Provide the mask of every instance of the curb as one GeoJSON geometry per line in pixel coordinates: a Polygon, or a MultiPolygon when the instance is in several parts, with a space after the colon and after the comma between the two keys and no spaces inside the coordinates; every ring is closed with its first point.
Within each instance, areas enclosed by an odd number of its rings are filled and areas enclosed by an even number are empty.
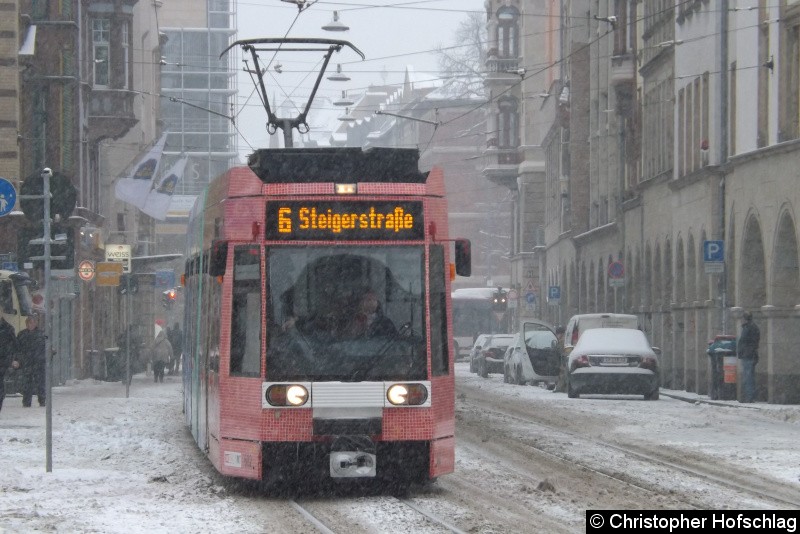
{"type": "Polygon", "coordinates": [[[716,406],[750,409],[759,409],[758,403],[741,403],[735,400],[727,401],[718,401],[707,398],[699,397],[688,397],[680,394],[668,393],[661,389],[660,395],[669,397],[678,400],[690,403],[695,403],[699,402],[716,406]]]}

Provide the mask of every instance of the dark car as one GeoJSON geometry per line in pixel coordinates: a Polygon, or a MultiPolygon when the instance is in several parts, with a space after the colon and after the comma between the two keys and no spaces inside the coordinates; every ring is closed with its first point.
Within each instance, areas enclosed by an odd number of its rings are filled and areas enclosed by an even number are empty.
{"type": "Polygon", "coordinates": [[[507,349],[512,343],[514,336],[513,334],[492,334],[486,338],[480,349],[474,353],[472,365],[479,376],[487,378],[490,373],[503,373],[504,365],[504,355],[507,349]]]}

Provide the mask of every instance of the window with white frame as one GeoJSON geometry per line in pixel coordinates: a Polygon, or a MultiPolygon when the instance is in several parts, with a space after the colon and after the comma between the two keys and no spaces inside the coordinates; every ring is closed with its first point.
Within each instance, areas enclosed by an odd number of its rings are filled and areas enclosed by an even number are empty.
{"type": "Polygon", "coordinates": [[[101,19],[92,19],[92,28],[94,75],[94,86],[108,87],[110,84],[110,43],[111,23],[110,19],[101,19]]]}

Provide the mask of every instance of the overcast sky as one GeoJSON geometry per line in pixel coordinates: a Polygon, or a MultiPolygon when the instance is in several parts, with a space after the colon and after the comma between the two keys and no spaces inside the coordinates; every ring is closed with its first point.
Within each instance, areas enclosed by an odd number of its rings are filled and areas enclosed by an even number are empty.
{"type": "MultiPolygon", "coordinates": [[[[454,46],[453,34],[459,23],[465,19],[469,11],[484,12],[482,0],[319,0],[299,14],[296,5],[278,0],[240,0],[238,4],[238,40],[266,37],[311,37],[347,40],[364,53],[366,61],[348,49],[333,55],[327,73],[331,73],[339,62],[352,80],[348,82],[333,82],[323,79],[317,95],[340,97],[343,89],[356,94],[370,85],[402,83],[405,66],[411,66],[420,77],[438,79],[437,56],[431,52],[438,47],[454,46]],[[345,32],[324,32],[321,27],[332,20],[334,10],[338,11],[340,21],[351,28],[345,32]]],[[[271,64],[270,73],[265,79],[270,97],[276,96],[279,102],[289,95],[300,105],[304,104],[316,78],[322,53],[289,54],[281,52],[271,64]],[[274,72],[275,64],[280,62],[282,73],[274,72]]],[[[239,141],[240,154],[246,155],[256,148],[268,146],[268,136],[265,130],[266,114],[254,90],[249,75],[242,72],[239,77],[239,112],[237,125],[242,135],[239,141]]],[[[261,61],[270,61],[266,54],[261,54],[261,61]]]]}

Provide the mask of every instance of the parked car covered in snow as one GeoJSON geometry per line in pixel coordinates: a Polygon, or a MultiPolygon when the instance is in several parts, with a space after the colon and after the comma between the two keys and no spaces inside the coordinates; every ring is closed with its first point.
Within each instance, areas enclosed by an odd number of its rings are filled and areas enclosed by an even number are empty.
{"type": "Polygon", "coordinates": [[[651,347],[644,333],[638,329],[626,328],[599,328],[585,330],[567,359],[567,393],[570,398],[576,398],[583,394],[641,394],[648,400],[658,400],[660,378],[659,373],[658,350],[651,347]]]}
{"type": "Polygon", "coordinates": [[[513,341],[512,346],[505,354],[504,369],[504,382],[522,385],[533,383],[542,383],[550,387],[554,386],[558,378],[560,357],[560,351],[555,333],[552,327],[544,322],[532,320],[526,320],[522,324],[513,341]]]}

